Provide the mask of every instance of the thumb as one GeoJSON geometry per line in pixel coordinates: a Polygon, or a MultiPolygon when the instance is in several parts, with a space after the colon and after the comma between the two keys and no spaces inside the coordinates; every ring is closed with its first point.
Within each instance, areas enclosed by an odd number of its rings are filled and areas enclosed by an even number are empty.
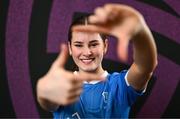
{"type": "Polygon", "coordinates": [[[118,49],[117,53],[118,51],[118,56],[121,60],[122,62],[126,62],[128,58],[128,48],[129,40],[128,40],[123,39],[119,41],[118,44],[118,49]]]}
{"type": "Polygon", "coordinates": [[[100,33],[111,34],[109,33],[110,31],[102,26],[98,25],[77,25],[72,27],[72,31],[78,31],[82,32],[80,31],[85,32],[96,32],[100,33]]]}
{"type": "Polygon", "coordinates": [[[54,63],[54,65],[60,67],[64,67],[65,64],[67,60],[68,56],[68,50],[67,45],[63,44],[61,46],[61,51],[54,63]]]}

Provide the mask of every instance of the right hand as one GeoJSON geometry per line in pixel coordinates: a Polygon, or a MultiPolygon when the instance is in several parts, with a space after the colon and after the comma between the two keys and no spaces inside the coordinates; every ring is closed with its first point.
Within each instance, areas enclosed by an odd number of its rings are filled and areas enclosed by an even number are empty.
{"type": "Polygon", "coordinates": [[[44,99],[49,101],[55,104],[60,105],[67,105],[74,102],[78,100],[80,93],[81,95],[82,89],[83,81],[100,80],[104,80],[104,78],[96,75],[90,74],[78,74],[76,75],[72,72],[68,71],[64,69],[64,66],[68,57],[68,50],[66,45],[62,45],[61,50],[61,52],[57,58],[52,65],[50,69],[47,74],[38,81],[37,86],[37,92],[38,98],[44,99]]]}
{"type": "Polygon", "coordinates": [[[120,4],[112,4],[110,3],[103,6],[95,8],[94,13],[93,15],[89,16],[88,21],[91,24],[85,25],[77,25],[72,28],[73,31],[79,31],[103,33],[111,35],[116,37],[118,41],[118,48],[117,52],[119,57],[122,61],[127,61],[128,49],[129,40],[142,31],[146,25],[143,17],[138,11],[131,7],[126,5],[120,4]]]}

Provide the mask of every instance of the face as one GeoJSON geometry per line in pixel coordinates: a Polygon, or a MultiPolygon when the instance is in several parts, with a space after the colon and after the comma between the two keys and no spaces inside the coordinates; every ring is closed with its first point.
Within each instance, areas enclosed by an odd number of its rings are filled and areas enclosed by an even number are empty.
{"type": "Polygon", "coordinates": [[[98,33],[94,33],[80,32],[73,32],[72,34],[71,45],[69,42],[69,51],[71,56],[72,54],[72,57],[77,66],[78,66],[79,70],[79,71],[88,72],[98,72],[103,69],[101,64],[103,57],[107,50],[107,40],[104,42],[98,33]]]}

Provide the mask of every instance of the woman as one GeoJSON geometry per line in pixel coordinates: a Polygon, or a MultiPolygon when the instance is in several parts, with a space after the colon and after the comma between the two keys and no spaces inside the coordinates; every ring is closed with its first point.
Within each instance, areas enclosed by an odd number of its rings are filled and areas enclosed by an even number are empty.
{"type": "Polygon", "coordinates": [[[52,112],[53,110],[54,118],[127,118],[131,106],[135,101],[138,96],[142,95],[157,64],[157,53],[155,43],[152,35],[141,14],[137,11],[129,6],[117,4],[109,4],[95,9],[94,15],[92,15],[86,19],[82,19],[72,25],[72,29],[70,29],[70,38],[68,44],[68,48],[63,44],[61,53],[53,64],[48,73],[38,81],[37,88],[38,101],[43,108],[52,112]],[[104,35],[98,33],[108,34],[115,36],[118,40],[118,55],[121,60],[126,61],[127,59],[127,49],[130,39],[132,39],[134,55],[134,61],[128,71],[123,71],[119,73],[108,74],[102,67],[102,59],[107,50],[108,42],[104,35]],[[78,68],[78,71],[72,72],[66,71],[63,67],[67,59],[68,50],[78,68]]]}

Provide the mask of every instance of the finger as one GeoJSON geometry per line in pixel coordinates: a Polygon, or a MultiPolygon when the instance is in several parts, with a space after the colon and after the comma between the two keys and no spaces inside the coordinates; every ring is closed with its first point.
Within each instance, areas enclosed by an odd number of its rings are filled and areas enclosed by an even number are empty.
{"type": "Polygon", "coordinates": [[[79,96],[76,96],[67,100],[68,104],[71,104],[79,100],[79,96]]]}
{"type": "Polygon", "coordinates": [[[128,58],[128,48],[129,40],[120,40],[118,44],[118,57],[124,62],[126,62],[128,58]]]}
{"type": "Polygon", "coordinates": [[[83,81],[76,79],[74,78],[77,78],[75,75],[73,80],[71,80],[71,83],[75,86],[73,87],[78,87],[76,88],[81,87],[82,87],[83,81]]]}
{"type": "Polygon", "coordinates": [[[107,19],[108,11],[107,13],[103,7],[99,7],[97,8],[96,8],[94,13],[96,14],[91,16],[90,16],[88,20],[89,20],[90,23],[97,24],[101,24],[106,23],[107,19]]]}
{"type": "Polygon", "coordinates": [[[96,24],[101,25],[99,24],[104,24],[106,20],[103,18],[100,17],[102,16],[93,15],[91,16],[89,16],[88,20],[90,24],[96,24]]]}
{"type": "Polygon", "coordinates": [[[83,82],[81,80],[77,80],[78,83],[74,84],[72,84],[73,86],[69,91],[70,93],[80,89],[82,89],[83,85],[83,82]]]}
{"type": "Polygon", "coordinates": [[[105,9],[115,9],[113,8],[118,9],[124,10],[123,9],[127,10],[128,9],[132,9],[132,7],[122,4],[110,3],[106,4],[104,6],[105,9]]]}
{"type": "Polygon", "coordinates": [[[72,93],[74,94],[69,95],[66,100],[68,104],[70,104],[76,102],[79,98],[80,94],[82,93],[82,89],[80,90],[79,90],[75,92],[72,93]]]}
{"type": "Polygon", "coordinates": [[[61,52],[57,58],[54,63],[54,65],[60,67],[58,66],[63,67],[64,67],[65,64],[67,60],[68,56],[68,49],[66,45],[64,44],[62,44],[61,47],[61,52]]]}
{"type": "Polygon", "coordinates": [[[68,99],[75,98],[77,97],[82,93],[83,89],[81,88],[79,89],[77,89],[70,92],[69,93],[68,99]]]}
{"type": "Polygon", "coordinates": [[[65,98],[60,102],[60,106],[61,105],[65,106],[71,104],[75,102],[79,99],[79,96],[74,96],[76,97],[69,98],[65,98]]]}
{"type": "Polygon", "coordinates": [[[107,19],[108,23],[110,21],[116,21],[121,19],[117,17],[121,17],[119,15],[119,10],[121,10],[113,5],[107,4],[109,5],[105,5],[104,8],[104,13],[105,11],[107,15],[107,19]]]}
{"type": "Polygon", "coordinates": [[[107,78],[101,75],[94,74],[84,73],[85,74],[80,74],[76,75],[76,77],[78,80],[87,81],[103,81],[107,78]]]}
{"type": "Polygon", "coordinates": [[[109,30],[100,26],[90,25],[85,25],[87,26],[81,25],[77,25],[73,27],[72,28],[73,31],[88,32],[95,32],[107,34],[111,34],[109,33],[110,31],[109,30]]]}

